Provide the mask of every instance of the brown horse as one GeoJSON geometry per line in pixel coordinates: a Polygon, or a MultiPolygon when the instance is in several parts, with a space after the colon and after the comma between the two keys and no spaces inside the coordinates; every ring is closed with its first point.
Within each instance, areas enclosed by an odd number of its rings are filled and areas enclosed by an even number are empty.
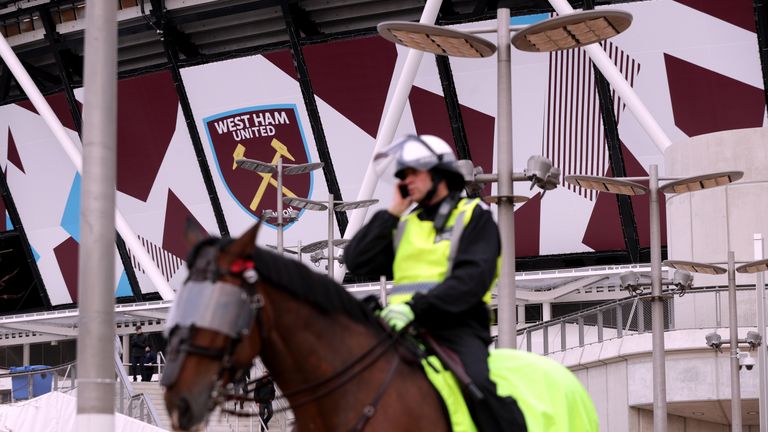
{"type": "Polygon", "coordinates": [[[191,275],[180,292],[169,320],[169,354],[163,380],[166,405],[176,430],[190,430],[202,425],[208,415],[223,398],[224,387],[259,355],[293,408],[298,431],[344,431],[365,429],[369,431],[449,431],[450,427],[441,400],[418,365],[404,362],[398,354],[392,336],[383,329],[374,315],[336,283],[296,262],[255,247],[257,224],[240,238],[230,242],[210,238],[197,246],[188,261],[191,275]]]}

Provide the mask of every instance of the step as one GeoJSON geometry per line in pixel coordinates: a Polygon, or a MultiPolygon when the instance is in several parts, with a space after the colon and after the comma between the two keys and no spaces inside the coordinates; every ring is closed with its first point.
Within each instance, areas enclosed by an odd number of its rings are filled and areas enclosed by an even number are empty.
{"type": "Polygon", "coordinates": [[[153,406],[158,417],[159,427],[167,430],[171,430],[171,421],[166,409],[164,399],[163,400],[164,391],[158,382],[142,382],[132,382],[133,391],[136,393],[143,393],[148,400],[153,406]]]}
{"type": "MultiPolygon", "coordinates": [[[[208,425],[202,430],[209,432],[262,432],[259,427],[261,423],[256,415],[252,418],[246,417],[239,417],[225,413],[221,413],[220,409],[216,409],[209,417],[208,425]]],[[[143,393],[152,403],[157,413],[161,428],[171,430],[170,419],[166,410],[163,395],[163,388],[156,382],[136,382],[132,384],[135,393],[143,393]]],[[[292,429],[286,422],[284,413],[276,413],[270,422],[270,432],[287,432],[292,429]]],[[[253,402],[247,402],[244,408],[247,411],[257,414],[257,404],[253,402]]],[[[230,402],[233,407],[235,402],[230,402]]]]}

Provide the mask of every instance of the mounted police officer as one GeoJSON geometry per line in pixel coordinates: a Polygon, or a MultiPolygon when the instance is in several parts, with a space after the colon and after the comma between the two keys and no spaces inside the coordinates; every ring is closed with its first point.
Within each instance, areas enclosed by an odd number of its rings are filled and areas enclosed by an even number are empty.
{"type": "Polygon", "coordinates": [[[376,213],[345,248],[345,258],[349,271],[354,274],[372,276],[384,274],[394,278],[394,288],[381,315],[394,330],[400,330],[412,321],[425,330],[439,343],[458,354],[468,375],[484,396],[481,400],[465,397],[473,418],[481,432],[526,430],[523,415],[514,399],[497,397],[495,384],[488,377],[488,346],[491,342],[489,308],[490,290],[497,276],[500,251],[500,240],[498,228],[487,206],[478,199],[461,198],[465,180],[456,167],[456,158],[451,148],[444,140],[432,135],[411,135],[396,143],[376,158],[394,158],[398,186],[388,210],[376,213]],[[405,213],[413,204],[417,204],[412,211],[405,213]]]}

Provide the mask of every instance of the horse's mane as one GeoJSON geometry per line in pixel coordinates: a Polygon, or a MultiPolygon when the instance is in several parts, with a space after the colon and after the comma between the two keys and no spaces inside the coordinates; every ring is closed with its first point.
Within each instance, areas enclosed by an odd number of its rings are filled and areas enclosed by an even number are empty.
{"type": "Polygon", "coordinates": [[[374,328],[380,329],[381,325],[376,317],[366,306],[351,295],[340,285],[333,280],[310,269],[300,262],[286,258],[276,253],[258,247],[254,254],[254,263],[260,278],[268,282],[274,287],[291,295],[300,300],[308,302],[325,313],[340,313],[356,321],[374,328]]]}

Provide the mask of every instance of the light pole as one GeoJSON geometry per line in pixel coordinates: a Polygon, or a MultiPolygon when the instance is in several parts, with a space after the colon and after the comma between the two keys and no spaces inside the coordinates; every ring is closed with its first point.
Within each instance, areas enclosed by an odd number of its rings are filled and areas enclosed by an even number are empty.
{"type": "Polygon", "coordinates": [[[78,386],[75,430],[115,431],[115,398],[113,354],[115,334],[113,313],[115,305],[114,287],[115,201],[117,146],[117,81],[117,30],[115,2],[104,2],[89,0],[87,4],[88,12],[85,38],[84,91],[89,103],[84,106],[83,141],[82,204],[80,210],[82,233],[80,254],[78,262],[79,276],[78,284],[79,300],[79,332],[77,340],[78,386]]]}
{"type": "MultiPolygon", "coordinates": [[[[324,202],[316,201],[308,199],[295,197],[287,197],[282,200],[287,204],[308,210],[321,211],[328,211],[328,237],[327,241],[328,257],[328,274],[329,278],[334,279],[334,273],[333,265],[334,257],[334,223],[336,211],[344,211],[365,208],[378,203],[377,199],[354,201],[335,201],[333,194],[329,194],[328,201],[324,202]]],[[[301,252],[308,252],[308,250],[304,250],[301,252]]]]}
{"type": "Polygon", "coordinates": [[[516,344],[516,292],[514,282],[515,275],[513,166],[511,82],[511,44],[525,51],[546,52],[575,48],[607,39],[625,30],[631,22],[631,15],[625,12],[605,10],[573,13],[549,19],[527,27],[509,27],[510,10],[500,7],[497,11],[497,25],[495,29],[482,29],[466,32],[431,25],[406,22],[386,22],[378,25],[378,31],[384,38],[407,47],[440,55],[476,58],[489,57],[497,50],[497,135],[496,139],[498,182],[496,201],[498,205],[498,221],[502,247],[501,273],[498,283],[498,314],[499,332],[498,347],[514,348],[516,344]],[[472,33],[497,33],[497,47],[492,43],[472,33]],[[511,41],[509,31],[521,29],[511,41]]]}
{"type": "Polygon", "coordinates": [[[324,163],[320,162],[301,164],[283,164],[282,157],[279,157],[276,164],[273,164],[246,158],[236,159],[235,163],[241,168],[259,173],[263,178],[268,179],[273,174],[277,173],[277,208],[276,212],[277,240],[277,253],[283,255],[283,234],[284,230],[283,199],[283,175],[294,175],[308,173],[323,167],[324,163]]]}
{"type": "Polygon", "coordinates": [[[742,431],[740,383],[739,378],[739,362],[737,354],[738,346],[738,329],[736,301],[735,268],[733,251],[728,251],[728,268],[726,269],[719,266],[709,264],[685,261],[667,260],[663,264],[676,269],[683,269],[695,272],[713,275],[728,274],[729,309],[730,347],[731,400],[732,416],[731,424],[733,431],[742,431]]]}
{"type": "Polygon", "coordinates": [[[653,382],[654,431],[663,432],[667,431],[667,414],[663,312],[663,301],[661,271],[661,255],[660,216],[658,200],[658,192],[667,193],[682,193],[706,189],[729,184],[740,179],[744,174],[740,171],[722,172],[684,178],[658,178],[658,166],[654,164],[649,167],[649,177],[638,177],[616,178],[592,176],[567,176],[565,181],[576,186],[599,191],[632,196],[649,193],[652,294],[652,358],[653,382]],[[663,186],[659,186],[660,180],[672,180],[663,186]],[[635,181],[648,181],[648,186],[641,185],[635,181]]]}
{"type": "MultiPolygon", "coordinates": [[[[557,187],[560,181],[560,169],[552,166],[552,162],[541,156],[532,156],[528,159],[526,168],[522,173],[508,172],[509,176],[503,176],[510,181],[509,195],[503,194],[500,186],[498,195],[482,197],[486,203],[499,205],[498,217],[502,244],[502,270],[497,286],[498,336],[497,347],[514,348],[516,345],[516,327],[517,323],[515,275],[514,230],[514,205],[526,202],[528,197],[512,194],[511,183],[521,181],[531,183],[531,189],[535,186],[543,191],[542,196],[548,191],[557,187]],[[509,249],[504,249],[504,238],[509,238],[509,249]],[[511,207],[509,215],[504,214],[502,210],[506,206],[511,207]],[[513,221],[508,227],[503,221],[513,221]],[[505,273],[504,269],[511,267],[510,271],[505,273]]],[[[457,164],[465,179],[467,191],[479,194],[485,183],[500,182],[501,177],[497,173],[484,174],[481,167],[475,167],[470,160],[460,160],[457,164]]]]}
{"type": "MultiPolygon", "coordinates": [[[[766,323],[765,316],[765,283],[764,272],[768,271],[768,259],[764,259],[764,247],[762,234],[754,234],[754,257],[756,261],[742,265],[736,268],[736,271],[740,273],[756,273],[756,278],[757,328],[760,335],[765,336],[766,323]]],[[[761,432],[765,432],[768,427],[768,396],[766,387],[768,384],[768,361],[766,361],[766,348],[764,347],[758,349],[759,401],[759,423],[761,432]]]]}
{"type": "MultiPolygon", "coordinates": [[[[738,346],[739,341],[738,334],[737,299],[735,275],[737,271],[741,273],[751,273],[765,271],[768,260],[755,261],[744,264],[736,268],[735,263],[735,255],[733,251],[728,251],[728,269],[712,264],[687,261],[668,260],[663,263],[672,268],[713,275],[727,274],[728,278],[729,308],[729,327],[730,339],[728,343],[730,347],[730,362],[732,431],[742,431],[742,410],[739,373],[740,365],[738,346]]],[[[758,325],[759,332],[762,336],[763,331],[758,325]]],[[[724,342],[720,342],[717,346],[718,348],[724,342]]],[[[761,288],[756,285],[756,289],[761,288]]]]}

